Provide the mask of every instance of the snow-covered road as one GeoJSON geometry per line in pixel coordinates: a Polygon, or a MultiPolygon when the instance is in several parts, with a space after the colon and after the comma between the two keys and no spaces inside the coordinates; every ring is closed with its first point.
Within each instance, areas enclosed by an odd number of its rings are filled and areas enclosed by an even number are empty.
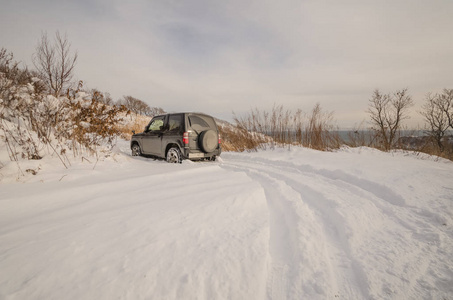
{"type": "MultiPolygon", "coordinates": [[[[289,161],[233,155],[234,159],[228,161],[223,165],[246,173],[263,187],[270,214],[269,227],[270,231],[269,248],[271,266],[267,284],[269,297],[273,299],[298,299],[339,297],[350,299],[360,299],[405,298],[409,299],[432,298],[438,289],[453,292],[448,285],[452,283],[451,262],[452,234],[446,227],[451,218],[447,212],[439,214],[428,207],[410,204],[410,197],[403,197],[398,186],[391,188],[384,184],[349,174],[339,169],[315,169],[309,165],[302,165],[289,161]],[[440,245],[444,245],[446,253],[438,250],[440,245]]],[[[453,197],[445,195],[445,204],[451,210],[453,197]]],[[[401,174],[390,174],[389,177],[409,176],[401,174]]],[[[369,165],[363,168],[373,168],[373,162],[369,165]]]]}
{"type": "Polygon", "coordinates": [[[171,164],[146,158],[133,158],[128,155],[127,144],[122,143],[118,154],[100,163],[94,168],[86,163],[75,164],[69,171],[44,162],[38,175],[29,177],[26,183],[0,182],[0,299],[450,299],[453,294],[453,183],[453,163],[420,158],[406,153],[384,153],[371,149],[346,149],[336,152],[321,152],[300,148],[268,150],[255,153],[224,153],[219,162],[171,164]]]}

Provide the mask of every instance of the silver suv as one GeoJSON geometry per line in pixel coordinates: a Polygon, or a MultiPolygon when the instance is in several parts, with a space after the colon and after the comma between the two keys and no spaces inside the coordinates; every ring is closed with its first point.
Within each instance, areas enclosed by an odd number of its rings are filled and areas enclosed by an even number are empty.
{"type": "Polygon", "coordinates": [[[143,133],[133,134],[131,141],[132,156],[147,155],[164,158],[171,163],[181,163],[182,159],[199,160],[214,160],[221,154],[220,137],[218,129],[214,118],[205,114],[197,113],[173,113],[155,116],[145,128],[143,133]]]}

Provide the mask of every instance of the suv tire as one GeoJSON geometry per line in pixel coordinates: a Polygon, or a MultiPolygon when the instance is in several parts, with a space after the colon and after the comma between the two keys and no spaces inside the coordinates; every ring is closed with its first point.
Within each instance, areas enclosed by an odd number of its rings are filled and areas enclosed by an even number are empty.
{"type": "Polygon", "coordinates": [[[218,144],[218,138],[217,133],[213,130],[206,130],[201,133],[199,139],[199,143],[200,147],[203,151],[207,153],[212,152],[217,148],[218,144]]]}
{"type": "Polygon", "coordinates": [[[168,163],[181,163],[182,161],[182,156],[180,151],[178,147],[173,147],[169,149],[166,156],[166,159],[168,163]]]}
{"type": "Polygon", "coordinates": [[[141,150],[140,146],[136,143],[134,143],[131,148],[132,156],[141,156],[141,150]]]}

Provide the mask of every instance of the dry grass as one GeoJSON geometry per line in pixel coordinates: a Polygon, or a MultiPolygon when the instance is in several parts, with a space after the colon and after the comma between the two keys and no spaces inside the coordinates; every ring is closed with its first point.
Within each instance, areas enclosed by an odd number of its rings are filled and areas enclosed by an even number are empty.
{"type": "Polygon", "coordinates": [[[302,138],[300,142],[303,146],[322,151],[339,148],[343,143],[338,133],[338,129],[333,124],[333,112],[324,112],[319,104],[316,104],[308,118],[307,124],[305,125],[305,129],[303,133],[301,133],[301,138],[302,138]]]}
{"type": "MultiPolygon", "coordinates": [[[[239,117],[235,116],[235,120],[237,128],[245,132],[249,132],[258,133],[269,138],[263,138],[263,142],[252,138],[253,142],[259,145],[263,143],[274,143],[278,145],[299,145],[323,151],[338,148],[344,143],[338,135],[337,129],[333,124],[333,114],[328,112],[323,111],[320,105],[317,103],[309,115],[305,115],[300,109],[295,112],[289,110],[285,110],[282,106],[274,106],[271,112],[261,111],[256,108],[244,117],[239,117]]],[[[241,143],[239,148],[252,147],[253,143],[248,142],[247,136],[234,138],[236,142],[241,143]]],[[[255,149],[260,146],[254,146],[255,149]]]]}
{"type": "Polygon", "coordinates": [[[222,151],[235,151],[239,152],[248,151],[255,151],[268,141],[264,135],[251,133],[244,129],[238,127],[230,126],[224,126],[218,125],[222,141],[222,151]]]}
{"type": "Polygon", "coordinates": [[[124,119],[123,122],[117,125],[117,129],[120,133],[120,137],[126,140],[130,140],[132,136],[132,131],[135,131],[137,133],[143,132],[144,129],[151,119],[151,117],[133,113],[132,113],[124,119]]]}
{"type": "Polygon", "coordinates": [[[436,139],[430,136],[421,136],[417,137],[409,136],[400,138],[398,142],[399,148],[405,150],[429,154],[429,155],[441,157],[446,159],[453,160],[453,137],[447,136],[442,139],[442,147],[439,147],[438,142],[436,139]]]}

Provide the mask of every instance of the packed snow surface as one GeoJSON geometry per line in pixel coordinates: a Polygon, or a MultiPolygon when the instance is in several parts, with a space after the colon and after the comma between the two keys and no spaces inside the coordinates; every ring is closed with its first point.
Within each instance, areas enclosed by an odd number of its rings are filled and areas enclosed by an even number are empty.
{"type": "Polygon", "coordinates": [[[453,162],[402,152],[385,153],[367,148],[345,148],[335,152],[320,152],[296,147],[247,153],[224,153],[217,162],[188,162],[173,164],[142,157],[131,157],[127,142],[120,142],[114,155],[95,164],[83,160],[66,169],[55,159],[44,159],[34,163],[39,165],[38,174],[21,177],[19,181],[7,174],[12,168],[10,164],[3,164],[0,186],[0,299],[453,299],[453,162]]]}

